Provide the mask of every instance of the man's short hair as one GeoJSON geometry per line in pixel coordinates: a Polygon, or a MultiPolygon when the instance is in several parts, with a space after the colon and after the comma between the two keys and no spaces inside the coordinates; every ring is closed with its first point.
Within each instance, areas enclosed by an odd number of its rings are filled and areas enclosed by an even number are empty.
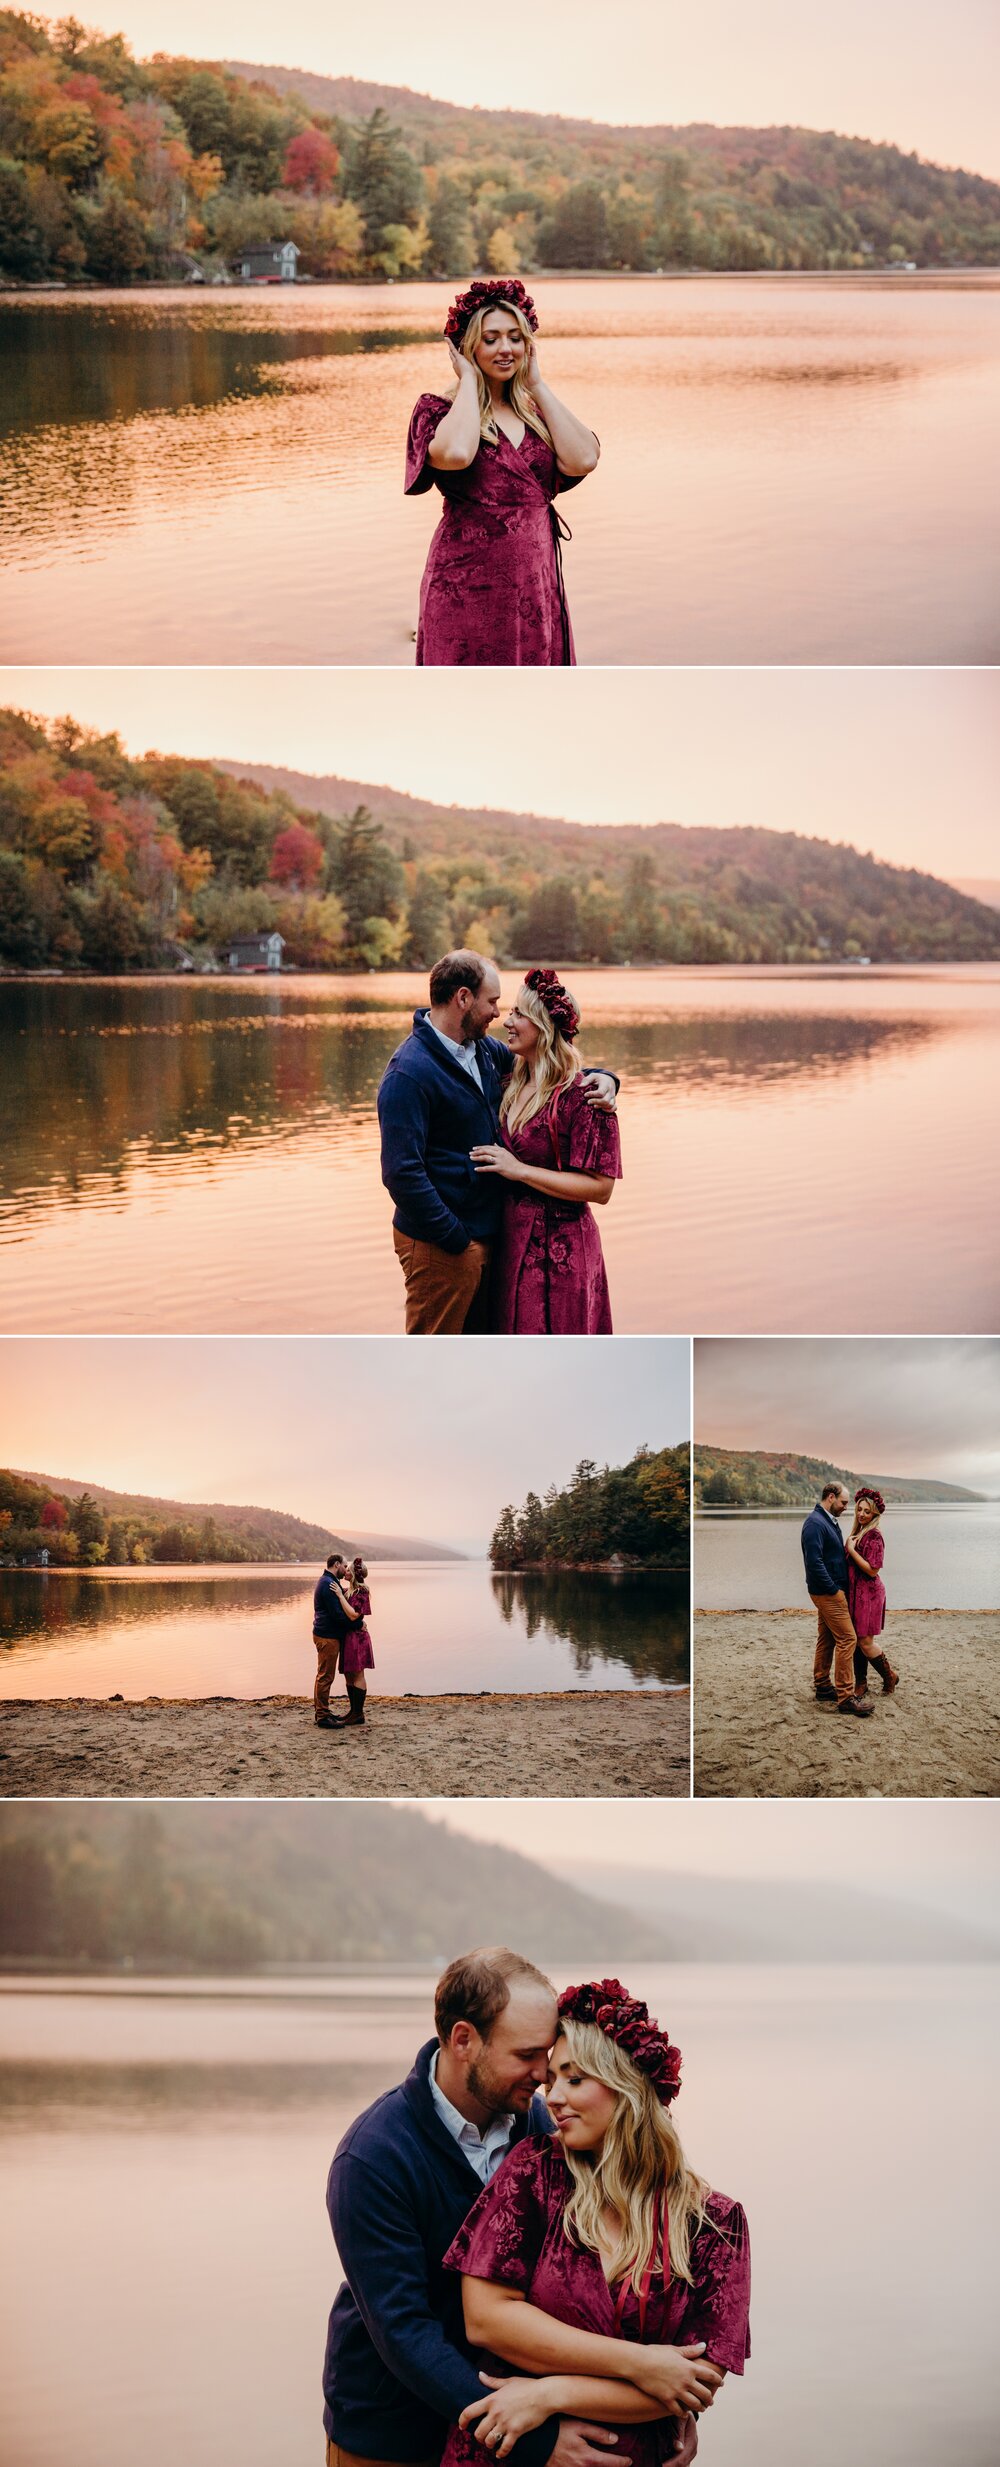
{"type": "Polygon", "coordinates": [[[532,1962],[503,1946],[476,1950],[451,1962],[438,1983],[435,1995],[435,2021],[440,2044],[446,2044],[456,2023],[466,2021],[486,2040],[498,2016],[510,2002],[511,1983],[523,1977],[555,1996],[551,1983],[532,1962]]]}
{"type": "Polygon", "coordinates": [[[443,1007],[449,1003],[460,988],[466,988],[477,995],[482,987],[488,963],[476,952],[466,949],[459,949],[446,954],[437,962],[431,972],[429,983],[430,1004],[434,1007],[443,1007]]]}
{"type": "Polygon", "coordinates": [[[339,1552],[329,1554],[325,1565],[329,1569],[346,1565],[343,1554],[339,1552]]]}
{"type": "Polygon", "coordinates": [[[845,1486],[841,1481],[831,1480],[824,1485],[820,1495],[822,1501],[834,1495],[839,1495],[845,1491],[845,1486]]]}

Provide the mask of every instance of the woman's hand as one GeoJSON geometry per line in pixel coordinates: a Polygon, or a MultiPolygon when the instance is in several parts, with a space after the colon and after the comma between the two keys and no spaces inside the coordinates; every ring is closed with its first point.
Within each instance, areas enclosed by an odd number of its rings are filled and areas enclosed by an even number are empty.
{"type": "Polygon", "coordinates": [[[725,2377],[723,2371],[707,2359],[704,2342],[679,2346],[637,2346],[629,2362],[629,2374],[641,2390],[663,2403],[666,2412],[689,2411],[697,2415],[710,2406],[725,2377]]]}
{"type": "Polygon", "coordinates": [[[473,365],[456,347],[451,338],[446,338],[447,345],[452,371],[460,381],[464,378],[476,376],[473,365]]]}
{"type": "Polygon", "coordinates": [[[467,2407],[460,2416],[459,2423],[463,2431],[474,2430],[476,2439],[492,2458],[505,2458],[516,2441],[525,2433],[538,2427],[555,2411],[554,2397],[547,2378],[516,2377],[500,2380],[484,2372],[479,2377],[491,2394],[467,2407]]]}
{"type": "Polygon", "coordinates": [[[485,1143],[473,1147],[469,1152],[477,1173],[496,1173],[509,1178],[518,1178],[518,1161],[510,1151],[500,1143],[485,1143]]]}
{"type": "Polygon", "coordinates": [[[533,336],[524,370],[524,381],[529,391],[533,391],[543,384],[540,367],[537,343],[537,337],[533,336]]]}

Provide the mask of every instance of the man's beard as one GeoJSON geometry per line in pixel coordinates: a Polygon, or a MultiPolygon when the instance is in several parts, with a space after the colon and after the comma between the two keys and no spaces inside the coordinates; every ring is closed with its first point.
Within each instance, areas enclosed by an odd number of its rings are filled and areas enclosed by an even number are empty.
{"type": "Polygon", "coordinates": [[[485,2057],[481,2057],[471,2066],[467,2079],[467,2085],[471,2094],[495,2117],[512,2111],[520,2113],[526,2112],[534,2092],[534,2085],[529,2085],[527,2097],[523,2086],[517,2085],[512,2089],[501,2090],[485,2057]]]}

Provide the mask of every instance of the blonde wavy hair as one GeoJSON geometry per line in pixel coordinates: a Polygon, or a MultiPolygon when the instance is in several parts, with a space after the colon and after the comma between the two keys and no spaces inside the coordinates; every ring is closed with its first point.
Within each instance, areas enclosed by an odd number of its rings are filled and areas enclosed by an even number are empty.
{"type": "MultiPolygon", "coordinates": [[[[517,1057],[501,1101],[501,1118],[509,1121],[512,1128],[527,1123],[548,1105],[554,1093],[578,1076],[583,1067],[573,1045],[565,1038],[536,991],[522,983],[515,1004],[539,1029],[539,1041],[532,1063],[517,1057]]],[[[579,1009],[574,997],[570,996],[579,1017],[579,1009]]]]}
{"type": "Polygon", "coordinates": [[[580,2071],[599,2081],[617,2095],[618,2103],[599,2153],[594,2158],[562,2148],[573,2186],[563,2214],[566,2235],[600,2256],[605,2250],[600,2234],[603,2213],[609,2209],[622,2223],[609,2266],[609,2278],[630,2281],[637,2292],[647,2269],[658,2261],[654,2248],[659,2200],[665,2201],[670,2277],[692,2284],[690,2252],[692,2239],[706,2222],[710,2186],[688,2168],[676,2130],[648,2078],[615,2042],[595,2026],[565,2017],[559,2028],[580,2071]]]}
{"type": "MultiPolygon", "coordinates": [[[[488,317],[502,311],[513,319],[529,350],[535,339],[526,317],[516,304],[495,301],[486,303],[474,312],[457,347],[474,368],[479,396],[480,430],[482,439],[495,445],[499,442],[499,433],[494,415],[489,387],[475,360],[475,352],[480,342],[484,323],[488,317]]],[[[551,444],[550,434],[518,368],[509,383],[508,398],[517,417],[547,444],[551,444]]]]}

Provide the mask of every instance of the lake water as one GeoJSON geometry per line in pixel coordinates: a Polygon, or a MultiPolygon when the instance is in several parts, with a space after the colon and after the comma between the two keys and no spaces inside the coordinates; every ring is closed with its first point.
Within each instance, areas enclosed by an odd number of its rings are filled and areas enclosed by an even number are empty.
{"type": "MultiPolygon", "coordinates": [[[[881,1524],[887,1552],[883,1574],[890,1609],[1000,1609],[1000,1501],[977,1503],[890,1503],[881,1524]]],[[[696,1516],[694,1544],[696,1605],[709,1610],[808,1608],[799,1538],[804,1509],[736,1514],[722,1510],[696,1516]]],[[[851,1526],[846,1516],[840,1529],[846,1534],[851,1526]]]]}
{"type": "MultiPolygon", "coordinates": [[[[0,1697],[109,1697],[311,1694],[315,1673],[311,1603],[318,1570],[312,1566],[259,1569],[126,1569],[100,1574],[0,1570],[0,1697]]],[[[487,1564],[371,1562],[373,1691],[389,1695],[667,1687],[687,1684],[689,1656],[689,1581],[686,1575],[562,1571],[518,1577],[494,1577],[487,1564]]]]}
{"type": "MultiPolygon", "coordinates": [[[[5,2333],[0,2379],[8,2458],[20,2467],[160,2467],[212,2467],[237,2456],[249,2467],[320,2467],[323,2454],[320,2379],[327,2312],[340,2278],[323,2206],[328,2159],[355,2112],[404,2073],[431,2027],[430,1978],[185,1983],[17,1981],[0,1982],[0,2130],[6,2194],[0,2218],[5,2333]]],[[[861,2467],[990,2467],[996,2456],[994,2328],[998,1983],[990,1968],[632,1967],[630,1982],[668,2021],[686,2056],[678,2123],[693,2163],[747,2206],[754,2254],[753,2353],[744,2381],[729,2381],[702,2431],[702,2456],[716,2467],[841,2466],[847,2440],[861,2467]],[[927,2188],[927,2142],[946,2148],[951,2195],[940,2222],[927,2188]]]]}
{"type": "MultiPolygon", "coordinates": [[[[984,1095],[1000,1077],[1000,964],[809,971],[611,970],[578,973],[585,1055],[620,1071],[624,1181],[599,1216],[617,1333],[991,1332],[1000,1326],[1000,1143],[985,1136],[984,1095]],[[834,1252],[844,1269],[838,1293],[829,1292],[828,1263],[834,1252]]],[[[0,1077],[7,1103],[0,1167],[0,1328],[9,1332],[399,1333],[403,1291],[379,1169],[375,1096],[380,1074],[427,990],[423,976],[90,980],[0,980],[0,1077]]],[[[503,1001],[511,1001],[521,972],[504,972],[503,1001]]]]}
{"type": "MultiPolygon", "coordinates": [[[[601,467],[573,497],[566,581],[582,664],[992,663],[1000,650],[1000,275],[986,273],[536,282],[546,378],[602,437],[601,467]]],[[[449,288],[421,285],[193,294],[189,290],[0,300],[6,408],[0,435],[0,488],[9,572],[0,656],[30,662],[412,664],[420,578],[437,500],[402,498],[403,443],[414,400],[449,383],[441,333],[449,288]]]]}

